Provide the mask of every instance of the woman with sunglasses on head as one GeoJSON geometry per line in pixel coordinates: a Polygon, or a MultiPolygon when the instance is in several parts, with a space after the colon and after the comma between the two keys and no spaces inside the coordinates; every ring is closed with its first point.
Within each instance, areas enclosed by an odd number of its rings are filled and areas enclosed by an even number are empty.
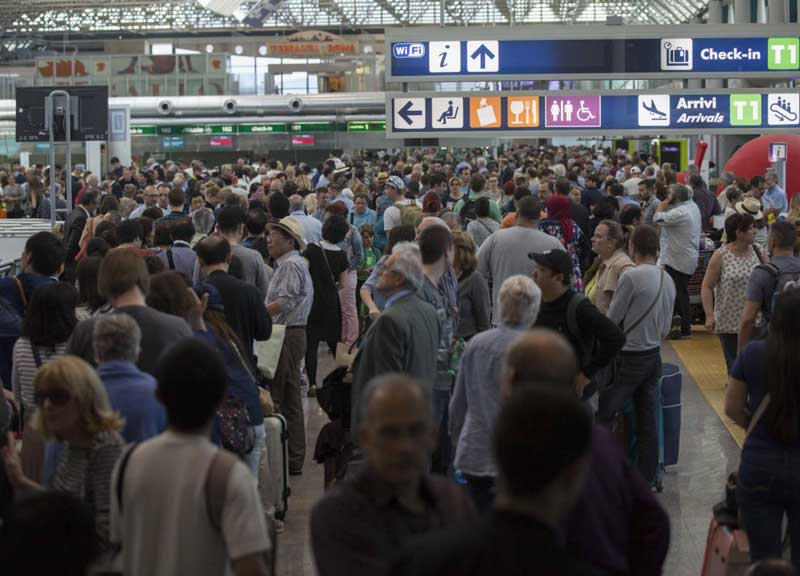
{"type": "Polygon", "coordinates": [[[123,424],[122,418],[112,410],[108,397],[101,381],[92,367],[82,359],[74,356],[64,356],[51,361],[39,370],[33,380],[36,410],[30,425],[47,440],[52,440],[63,444],[55,474],[45,486],[25,475],[11,435],[2,452],[6,473],[18,498],[36,490],[50,489],[71,494],[81,499],[92,507],[99,539],[104,553],[109,553],[109,524],[112,470],[125,444],[119,432],[123,424]]]}

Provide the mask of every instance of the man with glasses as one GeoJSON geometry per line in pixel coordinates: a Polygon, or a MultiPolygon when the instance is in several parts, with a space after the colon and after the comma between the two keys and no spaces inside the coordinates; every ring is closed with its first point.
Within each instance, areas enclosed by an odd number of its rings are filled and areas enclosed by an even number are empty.
{"type": "Polygon", "coordinates": [[[145,210],[151,207],[159,205],[159,192],[157,188],[151,185],[146,187],[143,194],[144,203],[133,210],[128,219],[135,219],[141,217],[145,210]]]}

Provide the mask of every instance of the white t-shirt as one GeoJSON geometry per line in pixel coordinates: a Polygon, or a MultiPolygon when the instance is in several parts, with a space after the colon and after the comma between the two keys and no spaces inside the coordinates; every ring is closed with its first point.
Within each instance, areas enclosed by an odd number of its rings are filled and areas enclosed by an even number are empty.
{"type": "MultiPolygon", "coordinates": [[[[394,204],[387,208],[384,213],[384,229],[387,234],[395,227],[401,225],[401,210],[394,204]]],[[[415,201],[412,199],[404,199],[396,203],[403,205],[412,205],[415,201]]]]}
{"type": "Polygon", "coordinates": [[[114,471],[112,482],[111,541],[122,544],[122,565],[125,576],[172,576],[176,575],[215,576],[232,573],[228,559],[237,559],[271,549],[264,515],[255,480],[244,463],[237,462],[231,471],[222,512],[222,528],[221,533],[212,526],[208,514],[205,495],[205,484],[207,472],[217,448],[204,436],[182,434],[169,430],[139,445],[129,458],[124,476],[121,514],[117,497],[118,475],[121,458],[114,471]]]}
{"type": "Polygon", "coordinates": [[[631,198],[638,199],[639,195],[638,187],[642,179],[637,176],[632,176],[623,183],[626,195],[631,198]]]}

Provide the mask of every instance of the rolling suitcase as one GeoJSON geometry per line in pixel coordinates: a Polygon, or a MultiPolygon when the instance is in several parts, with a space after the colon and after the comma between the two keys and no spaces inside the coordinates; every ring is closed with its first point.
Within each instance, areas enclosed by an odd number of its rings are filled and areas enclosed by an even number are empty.
{"type": "Polygon", "coordinates": [[[287,512],[290,489],[288,482],[288,432],[285,418],[279,414],[273,414],[264,418],[266,448],[263,463],[261,482],[262,493],[267,506],[274,509],[275,518],[283,520],[287,512]]]}
{"type": "Polygon", "coordinates": [[[743,530],[723,524],[720,524],[716,518],[712,518],[707,539],[703,568],[701,576],[744,576],[750,565],[749,545],[746,534],[743,530]]]}
{"type": "Polygon", "coordinates": [[[660,407],[662,422],[661,426],[663,451],[663,465],[668,466],[677,464],[679,456],[681,421],[681,399],[682,377],[679,367],[673,364],[665,363],[662,368],[662,376],[659,395],[660,407]]]}

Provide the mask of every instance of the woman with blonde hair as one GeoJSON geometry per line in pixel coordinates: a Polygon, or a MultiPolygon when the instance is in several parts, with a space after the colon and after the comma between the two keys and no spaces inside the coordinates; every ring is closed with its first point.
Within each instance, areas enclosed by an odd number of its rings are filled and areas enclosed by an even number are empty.
{"type": "Polygon", "coordinates": [[[74,356],[65,356],[50,361],[37,372],[33,382],[36,410],[30,425],[46,439],[64,444],[59,457],[55,473],[45,486],[25,476],[11,433],[2,453],[7,475],[18,496],[46,488],[71,494],[86,502],[92,508],[102,549],[107,554],[110,550],[108,545],[112,471],[125,443],[119,433],[124,421],[111,407],[105,388],[93,368],[82,359],[74,356]]]}

